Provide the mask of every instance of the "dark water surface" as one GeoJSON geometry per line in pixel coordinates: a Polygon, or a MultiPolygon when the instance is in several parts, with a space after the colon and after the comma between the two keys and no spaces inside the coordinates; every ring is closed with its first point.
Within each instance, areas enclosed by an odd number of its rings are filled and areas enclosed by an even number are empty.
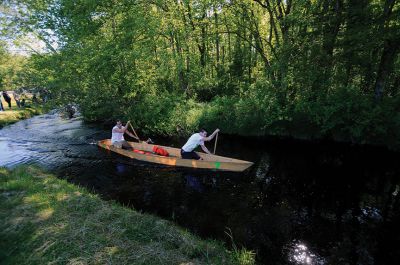
{"type": "MultiPolygon", "coordinates": [[[[39,164],[74,183],[84,186],[100,194],[104,199],[113,199],[141,211],[151,213],[173,221],[180,225],[205,238],[216,238],[224,241],[231,247],[231,236],[238,247],[244,246],[256,252],[258,263],[264,264],[400,264],[400,155],[376,148],[352,147],[346,145],[316,144],[271,140],[259,141],[242,139],[219,135],[217,154],[253,161],[255,165],[249,171],[242,173],[210,172],[171,168],[133,161],[98,148],[94,143],[98,140],[110,137],[110,129],[99,125],[85,124],[79,117],[67,121],[55,113],[35,117],[0,129],[0,166],[13,167],[19,164],[39,164]]],[[[180,147],[186,139],[172,142],[154,137],[157,143],[180,147]]],[[[214,143],[208,143],[210,150],[214,143]]]]}

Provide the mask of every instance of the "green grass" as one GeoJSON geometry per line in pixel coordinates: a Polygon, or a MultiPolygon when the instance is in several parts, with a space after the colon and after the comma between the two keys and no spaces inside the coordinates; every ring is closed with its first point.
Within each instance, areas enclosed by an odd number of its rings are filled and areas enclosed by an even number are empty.
{"type": "Polygon", "coordinates": [[[0,263],[5,264],[254,264],[254,253],[242,249],[230,251],[225,248],[221,243],[209,240],[202,240],[168,221],[149,215],[139,213],[132,209],[124,207],[115,202],[102,200],[96,195],[45,172],[38,168],[22,166],[10,171],[0,167],[0,263]]]}
{"type": "Polygon", "coordinates": [[[42,107],[38,106],[32,107],[20,108],[14,107],[10,110],[7,106],[5,111],[1,111],[0,114],[0,128],[4,127],[5,126],[16,122],[20,120],[29,118],[35,115],[42,114],[43,112],[42,107]]]}
{"type": "Polygon", "coordinates": [[[4,127],[5,126],[16,122],[20,120],[29,118],[35,115],[41,114],[44,112],[44,108],[42,105],[38,104],[33,104],[30,99],[26,99],[26,104],[30,107],[18,108],[17,106],[13,96],[10,92],[9,94],[11,98],[11,110],[8,105],[4,99],[1,95],[1,100],[5,111],[0,111],[0,128],[4,127]]]}

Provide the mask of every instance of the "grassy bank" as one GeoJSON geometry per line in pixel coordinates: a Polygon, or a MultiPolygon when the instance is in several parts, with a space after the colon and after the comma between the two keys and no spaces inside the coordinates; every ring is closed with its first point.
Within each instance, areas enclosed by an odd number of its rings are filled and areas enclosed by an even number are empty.
{"type": "Polygon", "coordinates": [[[229,251],[218,242],[201,240],[195,236],[175,226],[171,223],[150,215],[142,214],[113,202],[105,201],[83,189],[33,167],[20,167],[11,171],[0,167],[0,235],[2,239],[0,243],[0,260],[5,264],[160,264],[252,264],[254,259],[252,253],[243,250],[229,251]]]}
{"type": "Polygon", "coordinates": [[[35,115],[41,114],[44,112],[43,107],[42,105],[37,105],[32,103],[30,99],[27,100],[26,103],[28,107],[18,108],[12,94],[10,94],[11,100],[11,110],[2,96],[1,99],[5,111],[0,111],[0,128],[1,128],[7,125],[17,122],[17,121],[29,118],[35,115]]]}
{"type": "Polygon", "coordinates": [[[0,112],[0,128],[1,128],[5,126],[16,122],[20,120],[29,118],[35,115],[41,114],[44,112],[43,111],[42,107],[38,106],[36,107],[16,108],[11,109],[11,110],[6,107],[6,110],[0,112]]]}

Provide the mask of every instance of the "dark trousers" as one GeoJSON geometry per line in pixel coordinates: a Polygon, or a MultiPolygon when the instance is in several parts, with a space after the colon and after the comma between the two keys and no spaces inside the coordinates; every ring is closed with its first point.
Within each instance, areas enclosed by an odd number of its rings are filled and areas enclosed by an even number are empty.
{"type": "Polygon", "coordinates": [[[128,150],[132,150],[132,146],[130,146],[128,142],[124,140],[122,141],[118,141],[120,142],[113,143],[114,146],[120,148],[128,150]]]}
{"type": "Polygon", "coordinates": [[[130,145],[129,145],[126,141],[122,143],[122,149],[128,150],[132,150],[132,146],[130,145]]]}
{"type": "Polygon", "coordinates": [[[181,157],[184,159],[190,159],[199,160],[200,158],[200,157],[197,153],[193,151],[189,152],[185,152],[185,151],[181,149],[181,157]]]}

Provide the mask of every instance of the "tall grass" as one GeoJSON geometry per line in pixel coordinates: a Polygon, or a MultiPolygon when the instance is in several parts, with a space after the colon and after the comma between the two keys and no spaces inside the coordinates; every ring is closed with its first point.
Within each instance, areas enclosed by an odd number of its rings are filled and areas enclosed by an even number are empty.
{"type": "Polygon", "coordinates": [[[10,171],[0,167],[0,260],[5,264],[249,264],[244,249],[238,254],[237,250],[229,251],[219,242],[207,240],[202,240],[169,222],[150,215],[142,214],[111,201],[105,201],[83,189],[53,176],[37,168],[23,166],[10,171]]]}

